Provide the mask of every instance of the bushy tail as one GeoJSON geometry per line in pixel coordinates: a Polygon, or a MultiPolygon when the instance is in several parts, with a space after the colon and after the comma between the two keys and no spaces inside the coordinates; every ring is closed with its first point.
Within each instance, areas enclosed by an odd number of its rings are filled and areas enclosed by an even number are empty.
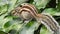
{"type": "Polygon", "coordinates": [[[60,34],[60,30],[58,22],[50,15],[48,14],[43,14],[42,13],[43,17],[41,17],[37,20],[39,21],[44,25],[48,28],[46,29],[50,29],[48,30],[50,31],[54,34],[60,34]]]}

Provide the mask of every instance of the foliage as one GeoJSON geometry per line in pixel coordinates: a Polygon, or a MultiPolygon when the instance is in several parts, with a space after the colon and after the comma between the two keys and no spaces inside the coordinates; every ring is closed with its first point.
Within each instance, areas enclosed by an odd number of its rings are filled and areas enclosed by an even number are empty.
{"type": "MultiPolygon", "coordinates": [[[[53,1],[53,3],[55,2],[53,0],[0,0],[0,34],[7,34],[7,33],[11,33],[11,34],[34,34],[34,31],[36,31],[41,24],[36,22],[35,20],[34,21],[33,20],[27,23],[20,24],[23,22],[18,18],[16,16],[13,16],[10,14],[11,10],[13,10],[16,7],[22,3],[24,3],[27,2],[28,3],[34,4],[38,10],[38,12],[40,12],[40,13],[48,13],[51,14],[52,16],[55,17],[56,20],[58,20],[58,24],[60,21],[59,20],[60,19],[60,0],[57,0],[55,3],[57,4],[53,9],[52,6],[49,5],[52,4],[51,1],[53,1]],[[49,4],[49,3],[51,3],[49,4]],[[57,2],[57,3],[56,2],[57,2]]],[[[49,32],[49,30],[47,30],[47,28],[44,25],[42,26],[40,34],[52,34],[49,32]],[[44,33],[43,33],[44,32],[44,33]]],[[[53,4],[54,5],[54,4],[53,4]]]]}

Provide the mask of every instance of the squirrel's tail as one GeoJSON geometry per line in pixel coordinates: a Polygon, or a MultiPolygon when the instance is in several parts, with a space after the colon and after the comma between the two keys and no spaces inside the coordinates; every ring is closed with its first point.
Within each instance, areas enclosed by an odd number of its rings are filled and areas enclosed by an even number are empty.
{"type": "Polygon", "coordinates": [[[54,34],[60,34],[60,30],[58,22],[50,15],[48,14],[43,14],[42,13],[43,17],[41,17],[37,20],[39,21],[44,25],[48,28],[46,29],[50,29],[48,30],[50,31],[54,34]]]}

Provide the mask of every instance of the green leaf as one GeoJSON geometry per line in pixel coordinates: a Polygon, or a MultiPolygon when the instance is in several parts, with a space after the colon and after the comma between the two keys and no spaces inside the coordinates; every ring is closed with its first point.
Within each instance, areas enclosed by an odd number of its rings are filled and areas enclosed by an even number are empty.
{"type": "Polygon", "coordinates": [[[60,16],[60,12],[59,12],[54,8],[49,8],[45,9],[42,13],[48,14],[47,13],[52,15],[55,16],[60,16]]]}
{"type": "Polygon", "coordinates": [[[47,4],[47,2],[48,4],[50,0],[34,0],[33,4],[36,5],[36,6],[38,9],[45,8],[47,4]]]}
{"type": "Polygon", "coordinates": [[[8,21],[12,20],[12,18],[11,18],[6,17],[5,19],[5,15],[1,15],[3,16],[0,16],[0,30],[5,31],[4,26],[8,21]]]}
{"type": "Polygon", "coordinates": [[[6,0],[0,0],[0,6],[2,6],[8,4],[8,1],[6,0]]]}
{"type": "Polygon", "coordinates": [[[0,6],[0,15],[7,12],[7,3],[6,5],[0,6]]]}
{"type": "Polygon", "coordinates": [[[0,30],[0,34],[8,34],[8,33],[1,31],[0,30]]]}
{"type": "Polygon", "coordinates": [[[60,0],[57,0],[57,9],[60,13],[60,0]]]}
{"type": "Polygon", "coordinates": [[[19,31],[19,34],[34,34],[34,31],[38,28],[41,23],[31,22],[33,21],[30,22],[24,27],[19,31]]]}
{"type": "Polygon", "coordinates": [[[8,0],[9,4],[8,9],[8,11],[10,11],[14,8],[15,4],[17,1],[18,0],[8,0]]]}
{"type": "Polygon", "coordinates": [[[47,29],[44,25],[43,27],[42,27],[40,32],[42,33],[39,34],[53,34],[48,30],[47,29]]]}

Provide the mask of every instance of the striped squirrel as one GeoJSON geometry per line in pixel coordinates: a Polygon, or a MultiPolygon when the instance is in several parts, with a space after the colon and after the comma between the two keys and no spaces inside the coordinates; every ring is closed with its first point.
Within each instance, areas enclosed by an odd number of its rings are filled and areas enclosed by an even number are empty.
{"type": "MultiPolygon", "coordinates": [[[[12,9],[12,14],[16,16],[18,16],[23,20],[30,20],[34,18],[39,22],[47,27],[48,30],[49,28],[49,32],[50,30],[53,34],[57,34],[57,32],[59,32],[59,28],[60,30],[59,25],[56,21],[51,15],[47,14],[42,14],[44,13],[38,14],[38,12],[34,5],[26,3],[22,3],[24,4],[20,4],[22,5],[17,7],[13,10],[12,9]]],[[[58,33],[58,34],[59,34],[60,33],[58,33]]]]}

